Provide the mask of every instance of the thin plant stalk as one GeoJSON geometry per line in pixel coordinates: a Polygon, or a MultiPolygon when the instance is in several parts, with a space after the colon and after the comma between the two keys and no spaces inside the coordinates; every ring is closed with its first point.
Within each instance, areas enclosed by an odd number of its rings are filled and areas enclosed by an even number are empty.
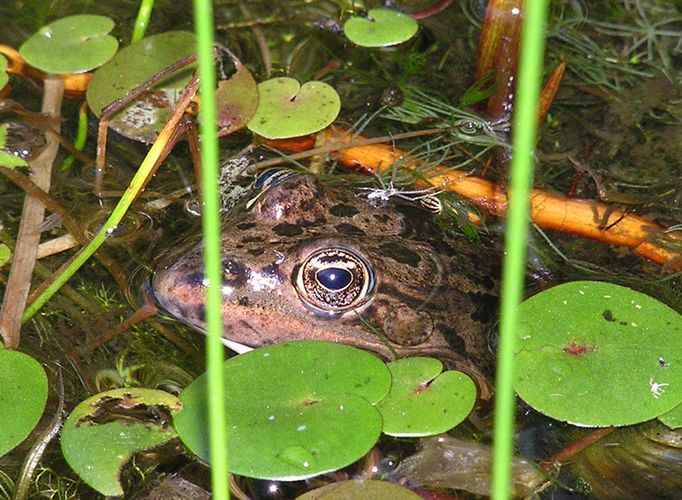
{"type": "Polygon", "coordinates": [[[223,375],[224,349],[222,342],[223,323],[222,318],[221,292],[220,288],[222,283],[221,267],[220,206],[218,161],[217,118],[215,99],[216,78],[213,54],[214,34],[212,4],[210,0],[194,0],[195,27],[197,38],[197,50],[202,102],[200,126],[201,140],[203,201],[202,216],[205,276],[208,282],[206,301],[207,345],[207,361],[209,424],[209,437],[212,472],[212,497],[217,500],[223,500],[229,498],[227,466],[227,441],[224,394],[225,386],[223,375]]]}
{"type": "Polygon", "coordinates": [[[503,267],[500,330],[500,344],[497,363],[495,411],[492,498],[496,500],[510,499],[511,471],[515,406],[515,399],[513,386],[515,372],[514,355],[519,316],[519,305],[523,297],[529,209],[529,195],[532,184],[532,174],[537,128],[537,110],[542,74],[544,42],[544,27],[547,4],[546,0],[539,0],[526,3],[522,36],[515,111],[513,119],[513,134],[508,221],[505,245],[506,251],[503,267]]]}
{"type": "Polygon", "coordinates": [[[71,260],[69,264],[50,286],[43,291],[26,309],[22,318],[22,323],[26,323],[75,273],[97,250],[106,240],[109,234],[113,232],[121,221],[128,209],[139,193],[146,182],[166,144],[176,128],[191,100],[196,93],[198,86],[198,79],[193,79],[186,87],[173,115],[161,131],[120,200],[105,223],[88,244],[79,251],[71,260]]]}
{"type": "Polygon", "coordinates": [[[154,4],[154,0],[141,0],[137,16],[135,22],[133,34],[131,39],[131,43],[135,43],[143,38],[147,29],[154,4]]]}

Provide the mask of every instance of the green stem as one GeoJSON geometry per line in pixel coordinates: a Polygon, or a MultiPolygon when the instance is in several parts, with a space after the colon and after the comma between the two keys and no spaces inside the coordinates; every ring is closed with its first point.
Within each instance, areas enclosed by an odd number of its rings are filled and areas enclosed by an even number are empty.
{"type": "MultiPolygon", "coordinates": [[[[87,112],[87,104],[85,101],[79,109],[79,115],[77,133],[73,147],[79,151],[83,151],[87,138],[87,125],[88,121],[87,112]]],[[[68,171],[71,167],[76,158],[72,155],[69,155],[64,161],[60,167],[60,172],[68,171]]]]}
{"type": "Polygon", "coordinates": [[[513,387],[514,381],[514,355],[518,322],[518,307],[523,297],[527,236],[528,230],[529,194],[532,182],[533,157],[537,131],[537,105],[539,96],[544,46],[544,24],[547,0],[526,1],[519,66],[516,103],[514,116],[509,208],[506,238],[506,254],[503,267],[500,331],[500,345],[497,364],[492,497],[497,500],[510,499],[515,400],[513,387]]]}
{"type": "Polygon", "coordinates": [[[131,43],[135,43],[143,38],[147,29],[154,4],[154,0],[141,0],[137,16],[135,22],[133,34],[131,39],[131,43]]]}
{"type": "Polygon", "coordinates": [[[126,212],[141,190],[153,169],[155,164],[192,98],[196,92],[198,84],[195,78],[187,86],[180,100],[172,117],[159,134],[123,195],[102,228],[96,233],[92,240],[75,255],[69,265],[44,292],[39,295],[34,302],[29,305],[24,312],[21,323],[26,323],[75,273],[97,250],[106,240],[108,235],[113,232],[123,218],[126,212]]]}
{"type": "Polygon", "coordinates": [[[229,499],[228,486],[226,415],[224,398],[225,386],[223,375],[224,349],[222,343],[223,320],[220,288],[222,283],[221,259],[220,211],[217,132],[217,116],[215,102],[216,79],[213,55],[214,34],[212,4],[210,0],[194,0],[195,28],[197,35],[197,57],[200,77],[202,103],[200,124],[202,163],[202,181],[204,202],[202,213],[205,275],[208,281],[206,301],[207,347],[207,364],[210,450],[212,470],[212,495],[215,500],[229,499]]]}

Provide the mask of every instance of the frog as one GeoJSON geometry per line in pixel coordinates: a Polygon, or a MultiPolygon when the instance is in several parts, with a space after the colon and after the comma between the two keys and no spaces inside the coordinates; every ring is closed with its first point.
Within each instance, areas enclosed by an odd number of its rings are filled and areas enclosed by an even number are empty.
{"type": "MultiPolygon", "coordinates": [[[[472,375],[483,392],[489,393],[487,382],[492,360],[487,335],[496,316],[499,290],[500,256],[499,246],[482,238],[478,244],[456,230],[449,218],[426,208],[432,204],[394,195],[378,203],[351,182],[324,183],[314,174],[291,171],[257,190],[256,194],[236,206],[223,217],[221,246],[223,335],[229,345],[253,348],[280,342],[307,339],[342,343],[370,351],[387,360],[417,355],[438,357],[447,365],[472,375]]],[[[205,333],[205,294],[207,283],[203,270],[203,243],[192,238],[160,258],[151,279],[151,294],[157,305],[175,319],[205,333]]]]}

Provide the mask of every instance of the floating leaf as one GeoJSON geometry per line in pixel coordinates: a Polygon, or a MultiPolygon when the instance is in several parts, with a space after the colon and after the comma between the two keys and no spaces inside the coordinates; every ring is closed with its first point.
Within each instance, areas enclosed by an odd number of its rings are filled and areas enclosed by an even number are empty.
{"type": "MultiPolygon", "coordinates": [[[[195,37],[192,33],[172,31],[148,37],[123,49],[109,62],[97,70],[88,88],[86,97],[90,107],[99,118],[104,107],[125,96],[132,90],[165,68],[185,57],[194,54],[196,45],[195,37]]],[[[127,137],[147,143],[153,142],[161,129],[171,116],[184,87],[197,67],[193,64],[173,73],[160,81],[150,90],[115,116],[110,123],[111,128],[127,137]]]]}
{"type": "Polygon", "coordinates": [[[8,61],[5,56],[0,54],[0,91],[6,86],[9,81],[9,77],[7,73],[8,61]]]}
{"type": "Polygon", "coordinates": [[[413,357],[392,362],[387,364],[392,376],[392,385],[388,396],[377,405],[384,421],[383,432],[391,436],[410,437],[435,435],[448,431],[463,421],[472,410],[476,399],[476,388],[474,382],[464,373],[457,371],[447,371],[442,373],[443,365],[439,360],[431,358],[413,357]]]}
{"type": "Polygon", "coordinates": [[[297,500],[337,500],[356,499],[391,500],[417,500],[423,498],[409,490],[391,482],[375,480],[347,480],[329,484],[308,492],[298,497],[297,500]]]}
{"type": "Polygon", "coordinates": [[[109,34],[114,27],[114,21],[107,17],[96,15],[76,15],[63,18],[43,27],[20,47],[19,51],[23,58],[32,66],[48,73],[65,74],[82,73],[97,68],[109,60],[115,54],[118,47],[118,40],[109,34]]]}
{"type": "Polygon", "coordinates": [[[365,47],[386,47],[402,43],[413,37],[418,29],[418,22],[412,17],[393,10],[385,9],[371,9],[366,17],[354,16],[349,18],[344,25],[344,33],[347,38],[357,45],[365,47]]]}
{"type": "Polygon", "coordinates": [[[257,84],[250,72],[240,61],[235,60],[236,71],[229,79],[219,81],[216,93],[216,99],[217,117],[219,130],[218,135],[223,136],[245,127],[256,111],[258,103],[258,93],[257,84]]]}
{"type": "Polygon", "coordinates": [[[661,422],[671,429],[677,429],[682,428],[682,403],[674,408],[670,411],[658,417],[661,422]]]}
{"type": "Polygon", "coordinates": [[[297,80],[285,77],[280,77],[261,82],[258,86],[259,100],[256,113],[248,123],[248,129],[268,139],[279,139],[297,137],[317,132],[323,129],[334,121],[340,110],[340,99],[334,88],[324,82],[314,81],[308,82],[301,86],[297,80]]]}
{"type": "Polygon", "coordinates": [[[170,416],[180,410],[182,405],[176,397],[163,391],[137,388],[123,388],[100,393],[80,403],[69,416],[64,425],[61,440],[62,453],[73,470],[89,485],[103,495],[112,496],[124,495],[119,481],[120,469],[131,457],[134,453],[162,444],[177,436],[174,429],[169,426],[170,416]]]}
{"type": "Polygon", "coordinates": [[[682,402],[682,317],[672,309],[650,297],[622,286],[598,282],[579,281],[558,286],[542,292],[523,302],[520,307],[520,315],[523,319],[519,333],[520,338],[516,355],[518,371],[515,387],[521,398],[537,410],[556,419],[584,426],[628,425],[654,418],[670,410],[682,402]]]}
{"type": "Polygon", "coordinates": [[[45,407],[48,389],[47,377],[43,368],[36,360],[25,354],[17,351],[3,349],[0,343],[0,423],[0,456],[2,456],[24,440],[38,423],[45,407]]]}
{"type": "Polygon", "coordinates": [[[0,243],[0,268],[1,268],[9,262],[11,258],[11,251],[9,247],[5,244],[4,243],[0,243]]]}
{"type": "MultiPolygon", "coordinates": [[[[369,353],[340,344],[309,341],[300,341],[269,346],[232,358],[225,363],[227,439],[230,472],[251,477],[285,480],[302,479],[344,467],[363,456],[375,443],[381,431],[381,417],[372,404],[382,399],[388,391],[390,376],[385,364],[369,353]]],[[[181,438],[192,451],[204,460],[209,460],[207,414],[206,376],[202,375],[180,394],[186,409],[175,417],[176,428],[181,438]]]]}

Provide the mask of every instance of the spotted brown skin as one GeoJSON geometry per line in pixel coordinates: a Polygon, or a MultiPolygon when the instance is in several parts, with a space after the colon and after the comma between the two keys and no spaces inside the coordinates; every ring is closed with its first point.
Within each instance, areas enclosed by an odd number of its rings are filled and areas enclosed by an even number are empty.
{"type": "MultiPolygon", "coordinates": [[[[224,338],[253,347],[297,339],[313,339],[339,342],[372,351],[388,359],[418,354],[436,356],[461,369],[478,375],[490,367],[487,332],[497,309],[499,250],[469,241],[416,203],[393,199],[386,207],[373,207],[350,186],[324,189],[313,175],[297,174],[264,191],[249,208],[238,206],[224,218],[222,245],[224,338]]],[[[158,304],[176,319],[205,332],[204,309],[205,289],[201,243],[183,246],[163,257],[152,279],[152,292],[158,304]]]]}

